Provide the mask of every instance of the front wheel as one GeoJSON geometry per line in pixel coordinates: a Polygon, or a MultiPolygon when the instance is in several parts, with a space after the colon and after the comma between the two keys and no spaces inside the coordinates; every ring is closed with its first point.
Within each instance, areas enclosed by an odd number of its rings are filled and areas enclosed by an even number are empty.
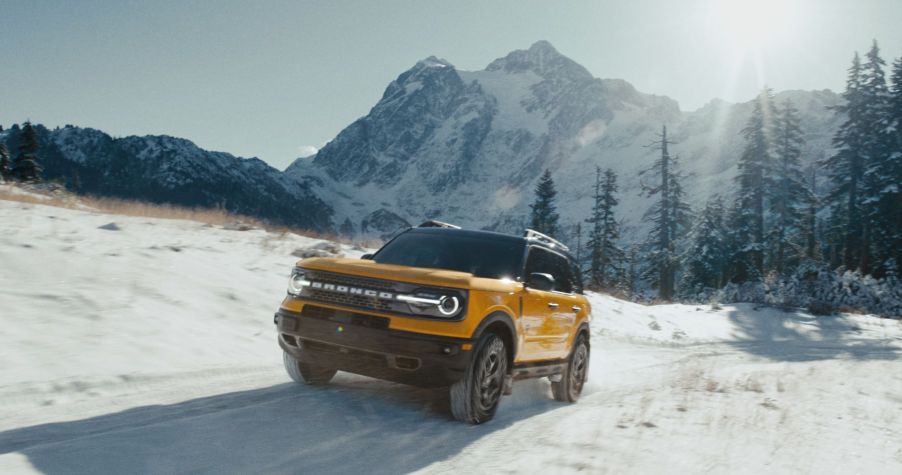
{"type": "Polygon", "coordinates": [[[298,383],[315,384],[326,384],[334,377],[337,372],[335,369],[315,367],[305,363],[300,362],[288,353],[283,350],[283,363],[287,372],[293,381],[298,383]]]}
{"type": "Polygon", "coordinates": [[[581,333],[578,337],[566,368],[561,376],[560,381],[551,383],[552,394],[555,400],[565,402],[576,402],[580,395],[584,385],[588,377],[589,358],[590,354],[587,334],[581,333]]]}
{"type": "Polygon", "coordinates": [[[479,424],[490,420],[496,412],[504,387],[504,381],[507,374],[508,358],[506,346],[503,340],[495,334],[490,333],[483,336],[477,346],[476,355],[467,369],[463,378],[450,387],[450,393],[451,411],[455,419],[472,424],[479,424]]]}

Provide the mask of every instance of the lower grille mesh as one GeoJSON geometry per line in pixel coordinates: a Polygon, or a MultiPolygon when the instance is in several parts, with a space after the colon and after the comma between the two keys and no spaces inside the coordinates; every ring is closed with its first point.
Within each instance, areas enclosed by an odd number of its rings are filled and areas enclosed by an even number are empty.
{"type": "Polygon", "coordinates": [[[360,326],[376,329],[387,329],[389,326],[389,318],[366,315],[353,312],[341,311],[331,309],[312,305],[305,305],[301,313],[301,316],[331,321],[344,324],[360,326]]]}

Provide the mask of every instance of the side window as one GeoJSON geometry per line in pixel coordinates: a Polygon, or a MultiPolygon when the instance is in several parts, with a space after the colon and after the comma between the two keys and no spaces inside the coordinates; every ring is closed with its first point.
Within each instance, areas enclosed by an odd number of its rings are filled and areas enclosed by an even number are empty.
{"type": "Polygon", "coordinates": [[[573,293],[573,280],[571,274],[569,263],[566,258],[556,254],[552,254],[552,258],[556,272],[555,277],[555,290],[560,292],[569,293],[573,293]]]}
{"type": "Polygon", "coordinates": [[[571,262],[570,265],[571,272],[574,292],[581,294],[583,293],[583,276],[578,264],[575,262],[571,262]]]}
{"type": "Polygon", "coordinates": [[[569,293],[573,291],[572,279],[568,261],[563,257],[538,247],[532,247],[529,252],[526,268],[526,277],[531,273],[546,273],[551,275],[555,281],[555,286],[553,290],[560,292],[569,293]]]}
{"type": "Polygon", "coordinates": [[[526,278],[532,273],[548,273],[556,278],[553,267],[550,253],[536,247],[531,247],[528,255],[526,267],[526,278]]]}

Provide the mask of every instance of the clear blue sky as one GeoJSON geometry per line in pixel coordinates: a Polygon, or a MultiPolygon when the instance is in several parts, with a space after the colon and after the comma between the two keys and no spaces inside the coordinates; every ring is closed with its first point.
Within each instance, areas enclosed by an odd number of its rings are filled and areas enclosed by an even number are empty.
{"type": "Polygon", "coordinates": [[[125,1],[0,1],[0,125],[31,120],[51,126],[69,124],[96,127],[114,135],[169,134],[188,138],[205,148],[261,158],[281,169],[310,146],[320,146],[373,106],[389,82],[420,59],[435,54],[463,69],[481,69],[493,59],[544,38],[599,77],[625,78],[644,92],[669,95],[689,111],[716,97],[732,101],[749,100],[764,82],[777,89],[842,89],[846,70],[854,50],[865,51],[876,37],[888,62],[902,54],[902,0],[769,0],[491,1],[125,1]]]}

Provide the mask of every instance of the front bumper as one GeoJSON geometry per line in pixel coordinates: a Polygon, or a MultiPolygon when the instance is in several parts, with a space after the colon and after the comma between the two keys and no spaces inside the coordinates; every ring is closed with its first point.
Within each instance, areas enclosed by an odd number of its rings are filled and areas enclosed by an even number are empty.
{"type": "Polygon", "coordinates": [[[473,340],[443,337],[388,329],[388,319],[342,310],[338,310],[306,304],[300,313],[280,309],[274,316],[279,333],[278,340],[281,348],[300,361],[314,365],[417,386],[432,387],[448,386],[461,379],[471,359],[473,340]]]}

